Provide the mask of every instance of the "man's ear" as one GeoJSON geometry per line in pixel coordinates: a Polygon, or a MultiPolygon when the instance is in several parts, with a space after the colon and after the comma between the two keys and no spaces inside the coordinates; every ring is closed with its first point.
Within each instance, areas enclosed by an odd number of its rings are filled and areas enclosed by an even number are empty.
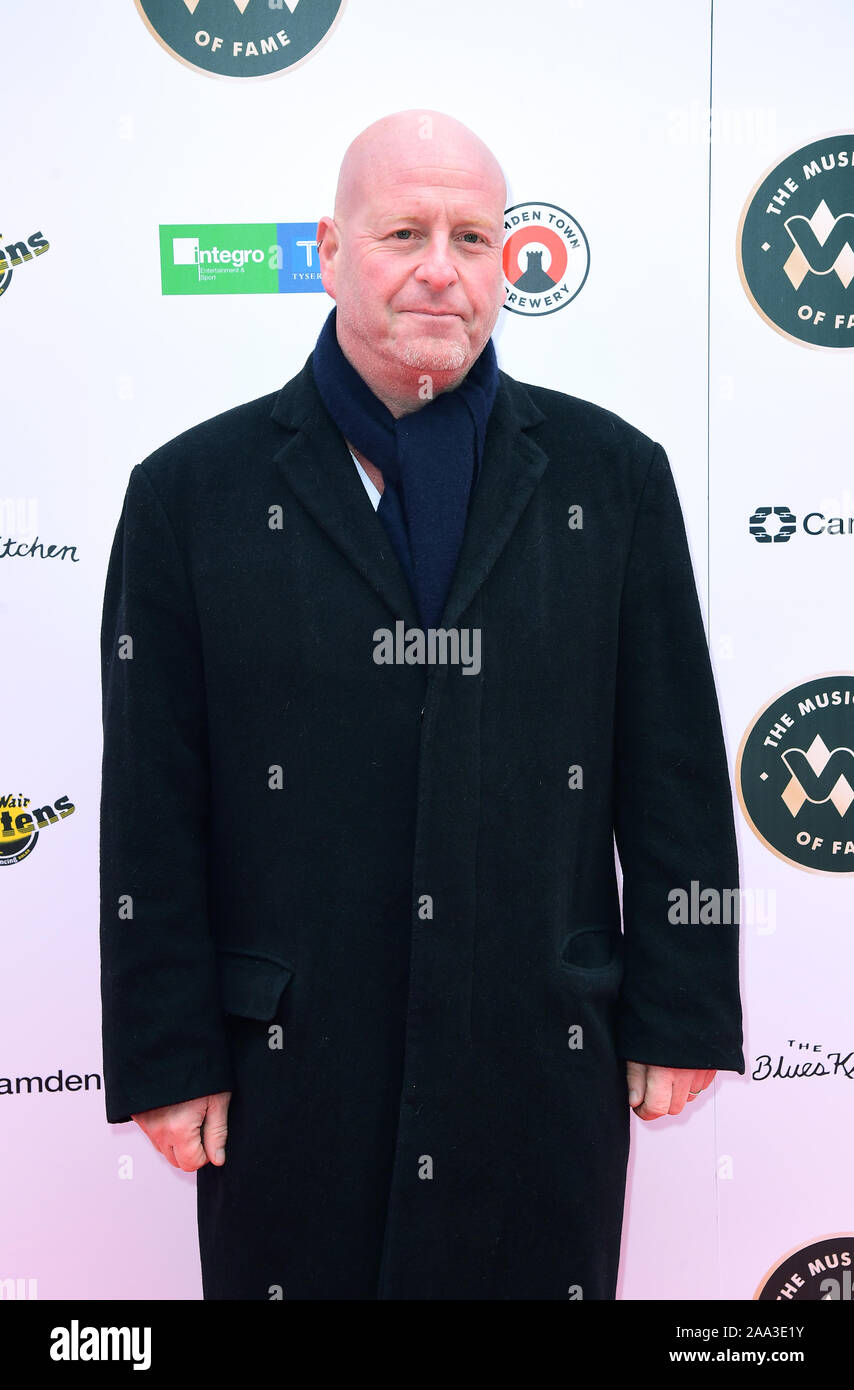
{"type": "Polygon", "coordinates": [[[319,220],[316,237],[322,282],[326,291],[331,297],[335,299],[335,261],[340,243],[337,227],[332,217],[325,215],[319,220]]]}

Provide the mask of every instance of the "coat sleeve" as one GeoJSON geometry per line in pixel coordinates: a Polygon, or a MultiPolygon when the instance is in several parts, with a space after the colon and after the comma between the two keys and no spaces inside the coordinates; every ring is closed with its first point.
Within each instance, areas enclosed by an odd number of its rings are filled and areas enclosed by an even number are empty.
{"type": "Polygon", "coordinates": [[[670,1067],[744,1071],[738,968],[739,870],[730,780],[718,701],[681,508],[667,455],[656,443],[636,513],[621,602],[615,716],[614,829],[623,875],[624,973],[617,1020],[619,1054],[628,1060],[670,1067]]]}
{"type": "Polygon", "coordinates": [[[209,783],[205,698],[200,636],[192,591],[174,533],[143,464],[131,472],[108,566],[101,627],[103,747],[100,817],[100,923],[102,1034],[107,1122],[127,1122],[133,1113],[234,1088],[217,984],[215,952],[209,930],[207,894],[208,810],[209,783]]]}

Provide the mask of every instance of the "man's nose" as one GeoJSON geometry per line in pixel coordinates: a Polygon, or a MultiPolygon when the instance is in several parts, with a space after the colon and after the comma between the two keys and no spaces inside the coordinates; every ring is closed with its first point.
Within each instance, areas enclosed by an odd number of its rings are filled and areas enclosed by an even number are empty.
{"type": "Polygon", "coordinates": [[[451,248],[446,239],[439,237],[434,237],[429,240],[415,273],[417,279],[428,284],[433,290],[441,290],[456,282],[458,276],[451,248]]]}

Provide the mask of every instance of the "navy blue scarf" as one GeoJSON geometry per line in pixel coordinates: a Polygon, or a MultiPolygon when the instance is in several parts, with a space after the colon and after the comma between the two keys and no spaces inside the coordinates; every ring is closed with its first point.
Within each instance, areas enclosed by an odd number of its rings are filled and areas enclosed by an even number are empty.
{"type": "Polygon", "coordinates": [[[375,395],[342,352],[336,334],[336,308],[332,309],[321,331],[312,356],[312,370],[324,405],[345,438],[382,473],[384,486],[377,512],[387,531],[415,598],[424,629],[439,626],[461,547],[470,500],[479,475],[487,424],[498,386],[497,360],[491,338],[459,386],[434,397],[416,411],[397,419],[375,395]]]}

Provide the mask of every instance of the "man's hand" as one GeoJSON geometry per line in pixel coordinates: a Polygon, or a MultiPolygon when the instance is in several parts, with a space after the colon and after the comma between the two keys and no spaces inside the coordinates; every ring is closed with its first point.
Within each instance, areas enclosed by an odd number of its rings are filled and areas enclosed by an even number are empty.
{"type": "Polygon", "coordinates": [[[693,1101],[699,1093],[708,1087],[716,1074],[714,1070],[700,1070],[672,1068],[627,1061],[627,1078],[629,1094],[629,1102],[635,1113],[641,1120],[653,1120],[662,1116],[679,1114],[687,1101],[693,1101]]]}
{"type": "Polygon", "coordinates": [[[225,1161],[225,1145],[227,1134],[227,1112],[232,1092],[224,1092],[149,1110],[132,1116],[158,1151],[162,1153],[172,1165],[185,1171],[195,1171],[210,1161],[220,1167],[225,1161]]]}

